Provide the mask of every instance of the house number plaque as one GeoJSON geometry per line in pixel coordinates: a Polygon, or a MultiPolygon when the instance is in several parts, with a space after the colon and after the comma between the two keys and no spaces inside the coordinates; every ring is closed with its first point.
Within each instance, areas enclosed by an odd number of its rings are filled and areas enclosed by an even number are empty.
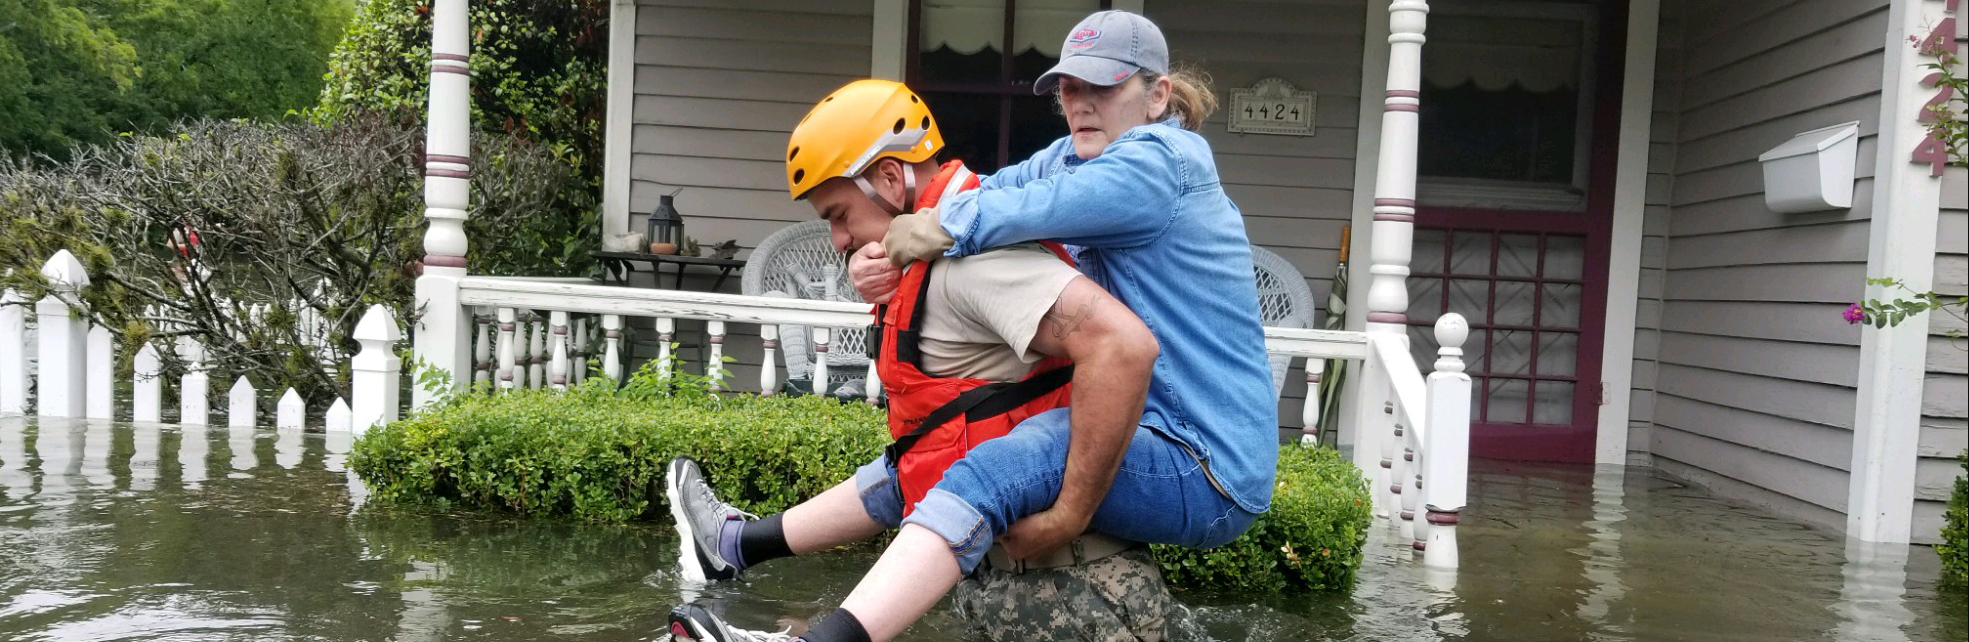
{"type": "Polygon", "coordinates": [[[1317,104],[1317,93],[1309,91],[1299,91],[1290,83],[1280,78],[1268,78],[1259,81],[1250,88],[1235,88],[1230,90],[1230,104],[1227,129],[1231,132],[1281,135],[1314,136],[1313,122],[1317,104]]]}

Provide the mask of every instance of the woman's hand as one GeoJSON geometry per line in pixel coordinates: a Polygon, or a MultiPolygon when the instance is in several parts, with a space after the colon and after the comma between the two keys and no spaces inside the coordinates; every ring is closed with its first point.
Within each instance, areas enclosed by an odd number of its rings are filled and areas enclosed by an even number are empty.
{"type": "Polygon", "coordinates": [[[901,269],[889,261],[883,243],[867,243],[860,248],[848,259],[848,272],[853,285],[864,301],[876,304],[887,304],[898,287],[901,269]]]}
{"type": "Polygon", "coordinates": [[[942,256],[945,251],[952,247],[954,241],[941,227],[940,216],[936,207],[926,207],[909,214],[905,214],[894,217],[883,240],[883,244],[891,262],[901,267],[916,261],[932,261],[942,256]]]}

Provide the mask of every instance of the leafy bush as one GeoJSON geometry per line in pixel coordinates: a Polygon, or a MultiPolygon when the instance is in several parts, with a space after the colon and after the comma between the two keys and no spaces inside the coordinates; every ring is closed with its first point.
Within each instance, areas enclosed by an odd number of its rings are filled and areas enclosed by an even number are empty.
{"type": "MultiPolygon", "coordinates": [[[[468,222],[468,237],[473,238],[469,269],[484,274],[581,274],[594,269],[589,252],[599,247],[599,194],[604,147],[602,127],[606,114],[607,3],[600,0],[481,0],[470,4],[472,87],[470,99],[474,131],[485,132],[476,139],[507,138],[525,141],[545,150],[569,171],[545,193],[554,196],[548,205],[527,215],[497,220],[475,217],[468,222]]],[[[320,100],[312,114],[318,123],[331,123],[363,113],[389,113],[405,126],[422,126],[428,98],[431,28],[429,0],[369,0],[360,10],[332,55],[320,100]]],[[[474,148],[474,174],[501,161],[498,149],[474,148]]],[[[485,186],[474,180],[474,199],[483,198],[485,186]]]]}
{"type": "MultiPolygon", "coordinates": [[[[367,433],[355,446],[350,465],[371,485],[376,500],[449,503],[533,515],[568,515],[583,520],[606,522],[667,518],[662,485],[667,462],[677,455],[690,455],[704,464],[721,498],[758,515],[782,511],[847,478],[888,442],[881,410],[814,397],[770,398],[713,395],[687,382],[677,387],[631,386],[618,393],[607,378],[595,378],[563,394],[523,391],[496,395],[468,394],[456,397],[439,408],[367,433]]],[[[637,381],[652,382],[646,371],[637,381]]]]}
{"type": "MultiPolygon", "coordinates": [[[[1935,548],[1943,561],[1944,580],[1956,585],[1969,584],[1969,478],[1957,477],[1945,517],[1945,525],[1942,531],[1942,543],[1935,548]]],[[[1969,451],[1961,456],[1965,472],[1969,472],[1969,451]]]]}
{"type": "MultiPolygon", "coordinates": [[[[771,398],[714,395],[687,376],[659,381],[648,366],[620,391],[599,377],[563,394],[523,391],[493,395],[474,393],[451,398],[430,411],[367,433],[355,446],[350,465],[370,486],[375,500],[498,510],[537,516],[565,515],[597,522],[668,519],[662,485],[666,462],[685,453],[703,462],[720,497],[756,514],[780,512],[851,476],[855,468],[873,458],[888,441],[881,410],[819,397],[771,398]]],[[[1331,449],[1284,447],[1272,511],[1232,544],[1205,552],[1160,545],[1153,551],[1172,584],[1185,587],[1256,592],[1348,589],[1361,560],[1370,511],[1365,480],[1331,449]]]]}
{"type": "Polygon", "coordinates": [[[1162,545],[1151,547],[1169,582],[1176,586],[1246,592],[1271,593],[1302,590],[1349,590],[1361,561],[1372,510],[1367,483],[1354,466],[1332,449],[1288,445],[1281,448],[1278,476],[1271,511],[1260,517],[1246,533],[1221,548],[1202,550],[1162,545]]]}
{"type": "MultiPolygon", "coordinates": [[[[327,127],[297,122],[277,124],[209,120],[181,122],[166,136],[131,135],[103,145],[77,148],[69,161],[45,166],[0,156],[0,239],[1,287],[20,288],[31,302],[46,293],[39,267],[58,250],[67,249],[83,261],[93,285],[81,294],[90,314],[118,335],[125,362],[151,338],[170,360],[173,336],[191,336],[207,346],[216,395],[223,395],[235,376],[251,375],[260,390],[298,389],[314,408],[326,407],[346,374],[321,367],[323,356],[339,369],[356,346],[347,339],[364,308],[373,303],[404,307],[412,300],[413,281],[404,267],[422,256],[422,132],[372,116],[347,118],[327,127]],[[256,322],[243,306],[299,300],[328,321],[328,355],[317,354],[296,334],[294,311],[274,308],[256,322]],[[188,228],[198,236],[196,262],[170,248],[172,233],[188,228]]],[[[538,147],[488,136],[480,145],[498,151],[503,162],[480,173],[477,182],[494,185],[499,198],[476,199],[471,213],[497,222],[536,211],[567,171],[538,147]]],[[[279,395],[261,395],[268,405],[279,395]]]]}

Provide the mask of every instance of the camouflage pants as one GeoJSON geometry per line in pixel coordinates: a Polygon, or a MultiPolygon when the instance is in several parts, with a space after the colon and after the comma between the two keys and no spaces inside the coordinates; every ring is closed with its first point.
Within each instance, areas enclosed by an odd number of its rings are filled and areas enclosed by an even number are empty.
{"type": "Polygon", "coordinates": [[[1177,607],[1146,547],[1139,547],[1081,565],[1016,574],[984,565],[954,588],[953,599],[958,612],[976,632],[992,642],[1035,640],[1074,640],[1090,642],[1158,642],[1165,639],[1165,629],[1177,607]]]}

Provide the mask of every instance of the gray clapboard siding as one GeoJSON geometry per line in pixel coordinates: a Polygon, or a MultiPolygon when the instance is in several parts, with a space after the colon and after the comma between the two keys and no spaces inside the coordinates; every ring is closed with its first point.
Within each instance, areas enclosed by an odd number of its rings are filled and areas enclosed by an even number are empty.
{"type": "MultiPolygon", "coordinates": [[[[1924,387],[1922,430],[1919,440],[1919,467],[1913,529],[1915,540],[1929,544],[1937,540],[1953,479],[1964,474],[1957,459],[1964,451],[1969,438],[1969,413],[1965,408],[1965,397],[1969,397],[1969,339],[1951,339],[1946,336],[1951,329],[1961,334],[1964,323],[1948,313],[1931,314],[1924,387]]],[[[1969,294],[1969,235],[1969,171],[1961,167],[1948,167],[1942,181],[1933,287],[1939,294],[1959,296],[1969,294]]],[[[1958,20],[1957,46],[1961,50],[1969,24],[1958,20]]]]}
{"type": "Polygon", "coordinates": [[[1757,0],[1729,3],[1669,0],[1663,14],[1684,24],[1673,118],[1655,117],[1674,126],[1670,197],[1660,269],[1661,316],[1650,453],[1663,470],[1795,517],[1834,528],[1841,526],[1847,497],[1860,332],[1839,318],[1840,307],[1862,293],[1867,254],[1887,0],[1757,0]],[[1808,214],[1776,214],[1765,208],[1759,154],[1805,130],[1855,120],[1862,124],[1854,209],[1808,214]]]}
{"type": "Polygon", "coordinates": [[[1673,171],[1681,151],[1675,144],[1682,88],[1683,46],[1685,27],[1681,19],[1664,15],[1658,31],[1647,187],[1644,199],[1641,262],[1637,292],[1636,328],[1630,402],[1628,449],[1630,461],[1651,464],[1652,431],[1658,412],[1658,362],[1661,345],[1662,298],[1665,286],[1670,206],[1673,195],[1673,171]]]}

